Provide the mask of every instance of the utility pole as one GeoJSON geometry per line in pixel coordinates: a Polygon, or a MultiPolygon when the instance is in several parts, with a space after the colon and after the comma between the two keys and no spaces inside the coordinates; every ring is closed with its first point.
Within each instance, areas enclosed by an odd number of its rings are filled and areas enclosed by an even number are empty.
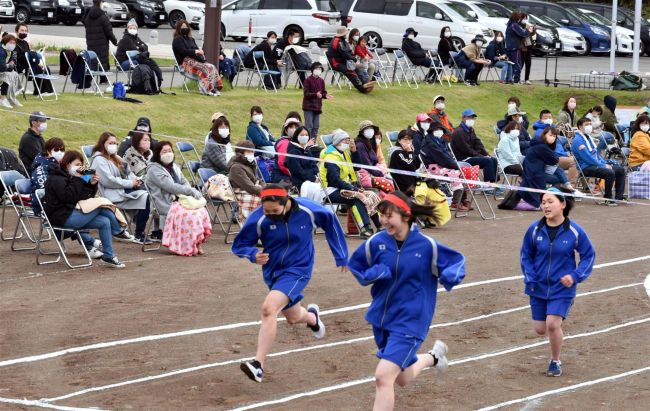
{"type": "Polygon", "coordinates": [[[222,0],[205,0],[204,35],[203,49],[205,53],[206,61],[214,64],[218,66],[221,47],[220,43],[221,35],[221,18],[222,0]]]}
{"type": "Polygon", "coordinates": [[[616,41],[617,43],[616,31],[618,16],[618,0],[613,0],[612,7],[612,20],[613,24],[611,30],[610,41],[610,68],[609,70],[610,74],[615,75],[616,73],[616,41]]]}
{"type": "Polygon", "coordinates": [[[633,55],[632,72],[638,74],[640,73],[639,68],[639,57],[640,43],[641,17],[642,19],[641,10],[641,0],[636,0],[635,4],[634,27],[634,32],[633,55]]]}

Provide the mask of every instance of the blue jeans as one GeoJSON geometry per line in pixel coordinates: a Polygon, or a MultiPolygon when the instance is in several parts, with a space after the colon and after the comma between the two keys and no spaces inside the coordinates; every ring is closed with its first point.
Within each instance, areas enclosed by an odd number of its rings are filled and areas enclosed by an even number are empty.
{"type": "Polygon", "coordinates": [[[504,81],[512,81],[512,67],[513,65],[508,63],[504,61],[499,61],[494,64],[494,67],[503,69],[501,71],[501,80],[504,81]]]}
{"type": "Polygon", "coordinates": [[[128,59],[120,63],[121,68],[126,71],[130,70],[131,65],[130,64],[129,60],[128,59]]]}
{"type": "MultiPolygon", "coordinates": [[[[2,178],[2,179],[7,186],[13,191],[15,191],[15,182],[26,177],[21,174],[20,172],[13,170],[9,170],[7,171],[3,171],[2,178]]],[[[0,185],[0,190],[2,190],[2,185],[0,185]]]]}
{"type": "MultiPolygon", "coordinates": [[[[63,228],[80,229],[98,229],[103,248],[104,257],[112,259],[115,255],[112,244],[112,236],[121,233],[122,229],[113,212],[107,209],[99,208],[89,213],[83,213],[75,208],[72,213],[65,222],[63,228]]],[[[87,248],[88,242],[90,236],[86,233],[82,238],[87,248]]]]}
{"type": "Polygon", "coordinates": [[[472,166],[477,165],[483,170],[484,180],[487,182],[495,182],[497,177],[496,173],[497,167],[497,162],[496,158],[488,156],[482,156],[480,157],[471,157],[463,160],[463,161],[472,165],[472,166]]]}
{"type": "Polygon", "coordinates": [[[606,149],[607,148],[607,144],[612,144],[614,141],[614,137],[611,132],[603,131],[599,137],[599,143],[597,147],[597,151],[600,152],[606,149]]]}

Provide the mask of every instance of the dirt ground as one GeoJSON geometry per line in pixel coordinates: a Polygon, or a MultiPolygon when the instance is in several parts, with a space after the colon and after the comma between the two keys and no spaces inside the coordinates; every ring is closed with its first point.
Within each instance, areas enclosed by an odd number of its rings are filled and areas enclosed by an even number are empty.
{"type": "MultiPolygon", "coordinates": [[[[304,326],[292,327],[281,321],[272,358],[268,358],[264,383],[252,383],[239,371],[238,362],[255,354],[260,307],[266,292],[259,267],[232,255],[216,231],[203,257],[185,258],[162,252],[142,253],[137,245],[117,244],[118,256],[128,264],[124,271],[94,266],[88,269],[70,270],[62,263],[37,266],[33,251],[11,252],[9,242],[0,243],[0,409],[25,409],[21,406],[1,402],[2,398],[40,400],[59,406],[128,410],[222,410],[257,404],[265,409],[364,410],[371,407],[374,396],[373,374],[377,362],[371,328],[363,319],[370,290],[360,286],[351,275],[336,268],[323,235],[316,236],[317,260],[313,278],[305,293],[305,303],[319,303],[327,329],[326,338],[316,341],[304,326]],[[106,347],[85,347],[110,341],[106,347]],[[65,354],[56,351],[82,347],[65,354]],[[48,358],[29,357],[52,353],[48,358]],[[275,404],[258,404],[283,399],[275,404]],[[150,336],[136,341],[121,341],[150,336]]],[[[538,213],[497,211],[497,221],[483,221],[476,215],[452,221],[445,227],[424,232],[467,255],[467,271],[464,286],[439,296],[433,327],[421,350],[426,352],[437,338],[448,342],[451,367],[443,376],[426,369],[413,385],[397,391],[397,409],[477,409],[583,383],[581,387],[511,405],[504,409],[646,409],[650,401],[650,371],[596,384],[589,382],[650,366],[650,299],[643,284],[650,271],[650,207],[632,205],[610,208],[583,201],[571,217],[584,227],[597,249],[597,267],[590,278],[578,288],[579,295],[564,326],[563,376],[559,378],[544,377],[550,347],[533,332],[522,282],[520,276],[519,249],[526,227],[542,216],[538,213]]],[[[362,243],[358,239],[348,239],[351,252],[362,243]]]]}

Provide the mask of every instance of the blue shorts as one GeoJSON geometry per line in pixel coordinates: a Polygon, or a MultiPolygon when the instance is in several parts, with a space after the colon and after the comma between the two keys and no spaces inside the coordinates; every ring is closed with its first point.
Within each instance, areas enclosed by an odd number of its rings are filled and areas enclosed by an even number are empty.
{"type": "Polygon", "coordinates": [[[307,276],[299,276],[292,274],[284,273],[279,275],[271,281],[271,284],[268,284],[269,290],[273,290],[281,292],[289,298],[289,304],[283,308],[283,311],[292,307],[301,301],[305,297],[301,294],[308,284],[310,278],[307,276]]]}
{"type": "Polygon", "coordinates": [[[393,332],[373,326],[374,339],[378,348],[376,356],[381,359],[389,361],[395,364],[404,370],[413,364],[418,361],[417,353],[423,341],[418,338],[399,333],[393,332]]]}
{"type": "Polygon", "coordinates": [[[549,315],[554,315],[561,316],[564,320],[567,317],[574,300],[573,298],[565,298],[548,300],[530,296],[530,303],[532,315],[532,319],[536,321],[545,321],[548,314],[549,315]]]}

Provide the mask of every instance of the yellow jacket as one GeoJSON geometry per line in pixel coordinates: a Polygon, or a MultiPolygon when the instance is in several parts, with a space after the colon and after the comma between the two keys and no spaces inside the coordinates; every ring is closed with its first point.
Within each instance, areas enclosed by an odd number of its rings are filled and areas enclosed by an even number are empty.
{"type": "MultiPolygon", "coordinates": [[[[344,162],[347,164],[336,164],[321,162],[319,166],[319,173],[321,181],[325,187],[329,187],[330,185],[327,180],[327,166],[334,166],[338,168],[340,179],[349,184],[354,184],[358,181],[356,173],[352,165],[351,157],[349,151],[342,153],[337,150],[334,146],[330,145],[320,153],[320,158],[323,160],[330,160],[344,162]]],[[[341,188],[335,184],[333,187],[341,188]]]]}
{"type": "Polygon", "coordinates": [[[646,161],[650,161],[650,134],[644,132],[639,130],[640,131],[635,132],[633,136],[630,144],[630,148],[629,165],[633,167],[643,164],[646,161]]]}

